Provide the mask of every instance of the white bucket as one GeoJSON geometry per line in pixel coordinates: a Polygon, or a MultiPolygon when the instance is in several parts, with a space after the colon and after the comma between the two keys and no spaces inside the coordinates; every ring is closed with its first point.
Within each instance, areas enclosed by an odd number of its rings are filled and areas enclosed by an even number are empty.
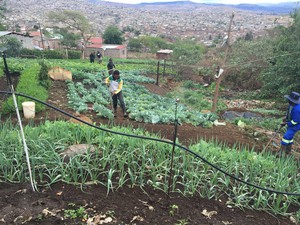
{"type": "Polygon", "coordinates": [[[24,117],[27,119],[34,118],[35,116],[35,102],[23,102],[22,104],[24,117]]]}

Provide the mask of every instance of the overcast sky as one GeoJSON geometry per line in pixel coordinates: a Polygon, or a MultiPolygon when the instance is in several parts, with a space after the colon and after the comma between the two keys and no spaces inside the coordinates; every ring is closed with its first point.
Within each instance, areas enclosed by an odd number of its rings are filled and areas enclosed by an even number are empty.
{"type": "MultiPolygon", "coordinates": [[[[249,3],[253,4],[258,3],[271,3],[290,2],[298,2],[295,0],[192,0],[192,2],[203,3],[213,3],[232,4],[249,3]]],[[[117,2],[131,4],[145,3],[156,2],[164,2],[179,1],[177,0],[109,0],[111,2],[117,2]]]]}

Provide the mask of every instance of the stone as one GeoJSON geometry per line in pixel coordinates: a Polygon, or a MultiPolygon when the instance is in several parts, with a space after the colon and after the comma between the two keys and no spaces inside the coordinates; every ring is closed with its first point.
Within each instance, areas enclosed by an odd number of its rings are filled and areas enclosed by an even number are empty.
{"type": "Polygon", "coordinates": [[[65,150],[62,154],[61,152],[61,156],[65,157],[67,160],[67,162],[69,158],[74,157],[74,156],[79,154],[82,155],[90,152],[91,153],[95,152],[95,147],[93,145],[87,144],[78,144],[76,145],[72,145],[65,149],[65,150]]]}

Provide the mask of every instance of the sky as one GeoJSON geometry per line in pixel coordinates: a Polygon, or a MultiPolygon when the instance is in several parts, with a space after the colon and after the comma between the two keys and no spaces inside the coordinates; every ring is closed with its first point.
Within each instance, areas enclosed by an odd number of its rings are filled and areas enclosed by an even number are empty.
{"type": "MultiPolygon", "coordinates": [[[[203,3],[215,3],[230,4],[234,4],[249,3],[253,4],[260,3],[272,3],[274,4],[282,2],[297,2],[297,0],[191,0],[192,2],[203,3]]],[[[106,0],[106,1],[123,3],[130,4],[146,3],[157,2],[164,2],[179,1],[177,0],[106,0]]],[[[183,0],[179,0],[181,1],[183,0]]]]}

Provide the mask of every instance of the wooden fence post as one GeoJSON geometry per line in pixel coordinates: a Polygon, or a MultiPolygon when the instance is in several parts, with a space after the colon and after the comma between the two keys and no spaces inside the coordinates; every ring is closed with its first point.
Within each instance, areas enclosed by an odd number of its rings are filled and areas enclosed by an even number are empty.
{"type": "Polygon", "coordinates": [[[156,81],[156,85],[159,85],[159,71],[160,63],[158,60],[157,65],[157,74],[156,81]]]}
{"type": "MultiPolygon", "coordinates": [[[[224,69],[220,74],[220,71],[216,72],[218,73],[216,77],[216,84],[214,96],[212,108],[211,112],[216,112],[217,105],[219,93],[219,88],[221,81],[223,77],[222,73],[223,75],[224,69]]],[[[226,43],[227,44],[225,53],[224,60],[220,69],[225,66],[225,64],[227,60],[228,53],[230,48],[230,38],[231,28],[234,16],[234,13],[232,13],[229,26],[227,38],[226,43]]]]}

